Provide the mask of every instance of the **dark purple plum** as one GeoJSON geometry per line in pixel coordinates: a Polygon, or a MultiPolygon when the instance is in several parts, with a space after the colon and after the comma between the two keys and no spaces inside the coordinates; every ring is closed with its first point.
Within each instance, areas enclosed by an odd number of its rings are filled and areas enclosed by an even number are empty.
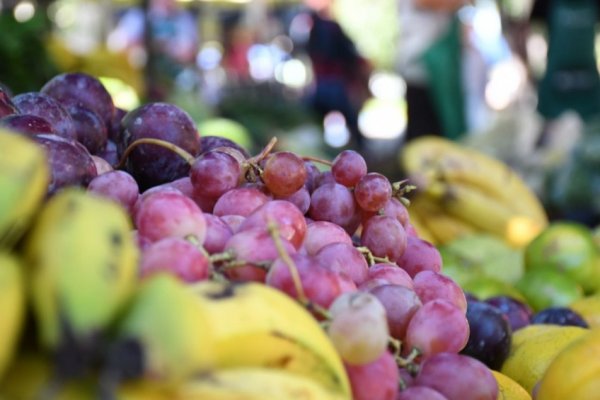
{"type": "Polygon", "coordinates": [[[89,183],[97,174],[96,165],[91,155],[83,145],[76,141],[70,141],[54,134],[41,134],[33,136],[34,140],[45,147],[51,172],[51,177],[48,189],[48,194],[52,194],[62,188],[69,186],[76,186],[87,187],[89,183]]]}
{"type": "Polygon", "coordinates": [[[75,127],[72,118],[64,107],[55,99],[45,94],[38,92],[29,92],[17,95],[13,99],[14,104],[21,114],[30,114],[45,119],[53,128],[54,133],[69,140],[77,140],[75,127]]]}
{"type": "Polygon", "coordinates": [[[64,106],[78,106],[89,109],[97,113],[106,126],[111,126],[115,111],[115,107],[111,96],[99,79],[91,75],[83,73],[64,73],[55,76],[47,82],[40,91],[52,97],[64,106]]]}
{"type": "Polygon", "coordinates": [[[119,158],[117,146],[115,142],[111,140],[107,140],[105,148],[101,151],[96,154],[107,162],[112,166],[117,166],[119,162],[119,158]]]}
{"type": "Polygon", "coordinates": [[[50,123],[46,120],[37,116],[29,114],[13,114],[0,119],[0,125],[21,133],[32,135],[44,133],[49,133],[54,134],[56,133],[50,123]]]}
{"type": "Polygon", "coordinates": [[[533,313],[532,309],[525,303],[511,297],[502,295],[501,295],[488,298],[484,301],[498,308],[507,318],[513,332],[521,328],[530,324],[530,319],[533,313]]]}
{"type": "Polygon", "coordinates": [[[229,139],[223,137],[215,136],[201,136],[200,139],[200,154],[205,153],[219,147],[227,147],[232,148],[240,152],[245,158],[249,158],[250,156],[246,149],[241,146],[235,142],[229,139]]]}
{"type": "Polygon", "coordinates": [[[122,128],[121,124],[123,118],[127,113],[127,111],[119,107],[115,107],[115,111],[113,117],[112,123],[108,128],[108,138],[115,142],[119,141],[122,128]]]}
{"type": "MultiPolygon", "coordinates": [[[[146,138],[159,139],[174,144],[195,157],[199,151],[198,133],[194,122],[186,111],[173,104],[158,102],[149,103],[129,112],[123,119],[123,129],[121,140],[118,144],[119,154],[123,154],[124,150],[136,140],[146,138]]],[[[148,188],[175,180],[188,175],[190,168],[189,163],[171,150],[154,144],[141,144],[132,151],[127,159],[126,166],[127,170],[138,182],[142,191],[148,188]]]]}
{"type": "Polygon", "coordinates": [[[86,147],[91,154],[97,154],[105,149],[108,138],[108,135],[106,126],[101,118],[95,112],[83,107],[77,106],[69,106],[68,111],[74,122],[77,135],[77,140],[86,147]]]}
{"type": "Polygon", "coordinates": [[[460,353],[477,359],[485,364],[490,368],[495,370],[499,370],[509,354],[512,338],[512,331],[509,322],[500,310],[494,306],[483,301],[468,301],[466,316],[469,323],[470,334],[466,346],[462,349],[460,353]]]}
{"type": "Polygon", "coordinates": [[[539,311],[531,317],[531,324],[552,324],[564,326],[577,326],[585,328],[589,328],[589,326],[582,316],[573,310],[567,307],[550,307],[539,311]]]}

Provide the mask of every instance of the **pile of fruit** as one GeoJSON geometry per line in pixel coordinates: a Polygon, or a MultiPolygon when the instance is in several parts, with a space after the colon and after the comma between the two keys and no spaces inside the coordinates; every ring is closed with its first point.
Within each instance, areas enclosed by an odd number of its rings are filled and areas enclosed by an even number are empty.
{"type": "MultiPolygon", "coordinates": [[[[109,94],[96,78],[78,72],[53,77],[39,92],[0,96],[0,213],[0,305],[3,333],[0,337],[0,399],[245,399],[465,400],[528,399],[535,391],[540,399],[588,399],[594,385],[594,363],[577,363],[586,351],[600,345],[600,335],[570,309],[533,313],[528,305],[505,295],[481,300],[467,294],[455,279],[444,273],[442,253],[419,233],[407,198],[412,182],[391,182],[378,172],[370,172],[361,154],[346,149],[329,161],[278,149],[275,138],[255,156],[228,139],[200,135],[187,112],[169,103],[151,103],[130,111],[116,109],[109,94]],[[578,371],[557,385],[555,377],[566,366],[578,371]],[[545,357],[534,366],[532,345],[545,357]]],[[[573,272],[582,282],[591,275],[573,272]]]]}

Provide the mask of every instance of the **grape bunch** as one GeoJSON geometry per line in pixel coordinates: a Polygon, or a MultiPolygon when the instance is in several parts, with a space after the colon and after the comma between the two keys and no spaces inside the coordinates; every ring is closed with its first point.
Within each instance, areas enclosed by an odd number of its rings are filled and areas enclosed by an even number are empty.
{"type": "Polygon", "coordinates": [[[279,149],[275,138],[255,156],[228,139],[199,135],[187,113],[171,103],[151,103],[129,111],[117,109],[97,79],[81,74],[65,74],[51,80],[37,93],[9,97],[0,91],[0,125],[7,125],[35,138],[49,149],[53,178],[51,193],[69,185],[82,185],[95,194],[115,200],[127,210],[136,229],[133,233],[142,252],[138,275],[143,279],[158,273],[169,273],[188,283],[211,279],[238,282],[256,281],[274,287],[303,304],[323,326],[346,366],[355,400],[438,399],[496,399],[499,387],[485,363],[461,352],[468,343],[470,333],[466,295],[458,284],[442,273],[442,259],[437,248],[419,236],[410,221],[405,194],[413,188],[406,182],[390,182],[384,175],[369,171],[364,158],[357,151],[343,150],[330,162],[279,149]]]}

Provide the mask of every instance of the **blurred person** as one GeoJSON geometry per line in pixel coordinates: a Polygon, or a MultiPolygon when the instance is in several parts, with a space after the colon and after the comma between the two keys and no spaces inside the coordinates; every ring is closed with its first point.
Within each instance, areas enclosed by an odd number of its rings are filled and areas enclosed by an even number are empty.
{"type": "Polygon", "coordinates": [[[542,21],[546,24],[548,44],[545,71],[538,84],[538,111],[546,120],[546,126],[539,138],[538,145],[543,145],[547,139],[548,131],[554,121],[567,111],[575,111],[585,122],[600,116],[600,75],[598,69],[595,43],[597,24],[599,18],[600,0],[536,0],[531,15],[531,21],[542,21]]]}
{"type": "Polygon", "coordinates": [[[406,82],[407,122],[405,141],[409,141],[419,136],[431,134],[454,138],[464,133],[466,129],[466,122],[462,80],[462,29],[456,14],[458,10],[469,2],[469,0],[398,0],[400,31],[397,53],[397,71],[406,82]]]}
{"type": "Polygon", "coordinates": [[[360,54],[352,40],[334,19],[332,13],[333,0],[305,0],[305,4],[309,8],[310,22],[310,29],[306,49],[311,62],[315,79],[315,86],[309,97],[309,105],[321,118],[333,111],[339,111],[344,117],[354,145],[360,149],[363,145],[363,138],[358,128],[358,115],[363,103],[368,97],[368,81],[371,70],[371,66],[367,59],[360,54]]]}

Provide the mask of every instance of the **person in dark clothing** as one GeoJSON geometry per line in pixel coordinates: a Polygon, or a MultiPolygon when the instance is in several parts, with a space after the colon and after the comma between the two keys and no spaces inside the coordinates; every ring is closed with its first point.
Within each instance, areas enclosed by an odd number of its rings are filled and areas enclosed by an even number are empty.
{"type": "Polygon", "coordinates": [[[361,149],[363,140],[358,128],[358,116],[360,108],[368,96],[368,78],[370,71],[370,66],[367,60],[360,55],[353,42],[347,35],[339,24],[333,20],[330,14],[330,2],[322,1],[317,5],[309,1],[311,24],[310,33],[306,46],[306,50],[312,64],[315,81],[314,89],[310,94],[308,100],[311,107],[321,118],[333,111],[338,111],[343,114],[355,145],[361,149]]]}

